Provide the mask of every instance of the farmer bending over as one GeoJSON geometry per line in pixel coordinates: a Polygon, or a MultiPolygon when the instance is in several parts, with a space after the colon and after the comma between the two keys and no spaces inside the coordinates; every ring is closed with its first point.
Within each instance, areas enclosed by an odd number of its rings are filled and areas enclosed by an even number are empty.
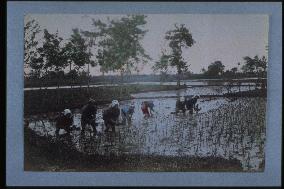
{"type": "Polygon", "coordinates": [[[106,130],[105,128],[105,132],[109,131],[110,127],[112,130],[112,132],[115,132],[115,126],[118,122],[119,114],[120,116],[119,102],[117,100],[113,100],[109,108],[104,111],[103,112],[103,119],[105,124],[106,130]]]}
{"type": "Polygon", "coordinates": [[[193,114],[193,110],[195,110],[197,112],[201,110],[202,109],[198,107],[197,101],[199,98],[198,94],[197,96],[196,94],[193,98],[189,99],[186,100],[186,107],[189,111],[190,114],[193,114]]]}
{"type": "Polygon", "coordinates": [[[97,125],[95,121],[96,121],[96,117],[97,109],[95,101],[96,100],[90,99],[86,105],[82,108],[81,113],[82,111],[81,122],[81,126],[82,130],[81,133],[84,134],[85,130],[87,124],[91,125],[93,129],[93,131],[96,135],[97,130],[96,129],[96,125],[97,125]]]}
{"type": "Polygon", "coordinates": [[[185,96],[184,98],[183,96],[179,98],[176,103],[176,113],[182,112],[184,115],[186,111],[185,104],[185,96]]]}
{"type": "Polygon", "coordinates": [[[123,124],[126,124],[126,119],[128,122],[128,124],[131,120],[132,116],[134,112],[135,106],[133,101],[131,104],[132,105],[124,105],[121,109],[121,114],[123,122],[123,124]]]}
{"type": "Polygon", "coordinates": [[[155,112],[153,108],[154,108],[154,104],[153,101],[143,101],[141,104],[141,108],[142,112],[144,115],[144,117],[149,117],[153,115],[153,112],[155,112]]]}
{"type": "Polygon", "coordinates": [[[60,129],[64,129],[68,134],[70,134],[71,128],[72,125],[73,127],[73,116],[70,110],[68,109],[66,109],[62,112],[61,112],[59,116],[55,118],[56,122],[56,130],[55,132],[56,136],[59,136],[59,131],[60,129]]]}

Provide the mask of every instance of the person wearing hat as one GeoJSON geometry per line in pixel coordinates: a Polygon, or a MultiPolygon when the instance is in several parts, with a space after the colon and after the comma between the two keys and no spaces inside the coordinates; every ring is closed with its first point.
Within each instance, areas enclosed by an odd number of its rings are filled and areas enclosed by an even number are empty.
{"type": "Polygon", "coordinates": [[[192,96],[194,97],[190,99],[187,99],[186,103],[186,107],[190,114],[193,114],[193,110],[197,111],[197,113],[200,109],[197,104],[197,99],[198,101],[199,97],[198,95],[194,95],[196,96],[192,96]]]}
{"type": "Polygon", "coordinates": [[[135,107],[134,102],[130,102],[132,103],[129,105],[123,105],[121,108],[121,112],[122,120],[123,124],[126,124],[126,119],[128,122],[128,124],[131,120],[132,116],[134,112],[135,107]]]}
{"type": "Polygon", "coordinates": [[[193,100],[194,106],[194,111],[196,112],[198,112],[202,109],[198,107],[200,106],[197,104],[197,100],[201,97],[198,95],[196,95],[194,101],[193,100]]]}
{"type": "Polygon", "coordinates": [[[183,96],[179,98],[178,99],[176,103],[176,113],[183,112],[184,115],[186,110],[185,105],[185,97],[183,96]]]}
{"type": "Polygon", "coordinates": [[[119,102],[117,100],[113,100],[109,107],[105,110],[103,112],[103,119],[106,127],[105,132],[108,132],[111,127],[113,133],[114,131],[115,133],[115,126],[118,122],[119,116],[120,115],[119,102]]]}
{"type": "Polygon", "coordinates": [[[154,108],[154,104],[153,101],[143,101],[141,104],[141,109],[144,116],[145,117],[149,117],[153,115],[153,112],[155,112],[153,108],[154,108]]]}
{"type": "Polygon", "coordinates": [[[81,113],[82,111],[81,120],[81,126],[82,130],[81,133],[84,134],[85,130],[87,124],[91,125],[93,129],[93,131],[96,135],[97,130],[96,129],[97,123],[96,125],[96,120],[97,108],[95,100],[91,99],[90,99],[86,105],[82,108],[81,113]]]}
{"type": "Polygon", "coordinates": [[[59,135],[59,131],[60,129],[64,129],[69,135],[71,131],[71,126],[73,126],[74,120],[73,121],[73,116],[70,110],[71,109],[65,109],[64,111],[60,113],[58,117],[55,118],[56,124],[56,129],[55,133],[57,137],[59,135]]]}

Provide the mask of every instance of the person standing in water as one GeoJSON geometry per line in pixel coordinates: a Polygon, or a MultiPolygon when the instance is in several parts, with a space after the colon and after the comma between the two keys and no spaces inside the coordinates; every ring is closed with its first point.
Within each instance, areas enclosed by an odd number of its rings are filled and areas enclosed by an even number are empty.
{"type": "Polygon", "coordinates": [[[82,130],[81,133],[82,134],[84,135],[85,129],[87,124],[91,125],[95,134],[97,133],[96,126],[97,126],[96,121],[96,117],[97,109],[95,101],[96,100],[90,99],[86,105],[82,108],[81,125],[82,130]]]}
{"type": "Polygon", "coordinates": [[[110,107],[103,111],[103,118],[105,125],[105,132],[108,132],[110,128],[111,130],[112,128],[112,132],[115,132],[115,126],[118,122],[119,116],[120,115],[119,102],[117,100],[113,100],[110,106],[110,107]]]}
{"type": "Polygon", "coordinates": [[[184,98],[183,96],[179,98],[176,103],[176,114],[179,114],[177,113],[182,112],[184,115],[186,111],[185,104],[185,96],[184,98]]]}
{"type": "Polygon", "coordinates": [[[65,109],[64,111],[60,113],[58,117],[55,118],[56,122],[56,130],[55,132],[56,136],[59,136],[59,133],[60,129],[64,129],[67,133],[69,136],[72,129],[71,127],[73,126],[74,121],[73,116],[70,110],[71,109],[65,109]]]}
{"type": "Polygon", "coordinates": [[[143,101],[141,104],[141,109],[144,116],[144,118],[152,116],[154,111],[154,105],[153,101],[143,101]]]}
{"type": "Polygon", "coordinates": [[[134,102],[131,102],[131,105],[126,105],[122,106],[121,111],[122,120],[123,124],[126,124],[126,120],[127,121],[129,125],[129,123],[131,120],[132,116],[134,112],[135,107],[134,102]]]}
{"type": "Polygon", "coordinates": [[[201,107],[200,109],[197,103],[197,101],[200,97],[197,95],[196,95],[192,98],[188,98],[186,101],[186,107],[190,114],[193,114],[193,111],[197,112],[201,110],[201,107]]]}

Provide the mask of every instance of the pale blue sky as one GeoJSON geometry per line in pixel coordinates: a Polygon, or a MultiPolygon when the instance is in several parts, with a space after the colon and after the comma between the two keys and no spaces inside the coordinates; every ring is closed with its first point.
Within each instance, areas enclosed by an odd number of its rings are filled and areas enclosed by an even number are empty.
{"type": "MultiPolygon", "coordinates": [[[[144,28],[149,30],[143,39],[142,43],[147,53],[154,59],[146,65],[139,65],[141,75],[144,73],[148,74],[152,73],[151,68],[154,62],[158,60],[162,49],[166,47],[165,33],[169,30],[173,29],[175,23],[182,24],[189,28],[196,43],[191,47],[183,51],[183,56],[190,66],[190,70],[198,74],[202,68],[206,68],[211,63],[220,59],[227,69],[236,66],[238,62],[243,63],[243,56],[268,56],[265,47],[268,43],[268,37],[269,19],[268,15],[236,14],[178,14],[147,14],[147,23],[144,28]]],[[[26,19],[33,18],[37,20],[42,28],[46,28],[49,32],[54,33],[57,29],[60,36],[65,39],[69,38],[72,32],[72,28],[79,28],[85,30],[89,30],[93,28],[91,18],[105,20],[107,16],[112,19],[121,17],[125,15],[105,15],[61,14],[34,14],[26,16],[26,19]]],[[[99,67],[91,68],[91,75],[99,75],[99,67]]],[[[173,68],[171,73],[176,73],[173,68]]]]}

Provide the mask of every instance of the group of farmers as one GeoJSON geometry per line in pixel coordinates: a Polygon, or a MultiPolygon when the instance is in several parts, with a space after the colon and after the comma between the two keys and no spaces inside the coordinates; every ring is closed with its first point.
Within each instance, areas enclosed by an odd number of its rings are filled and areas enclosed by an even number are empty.
{"type": "MultiPolygon", "coordinates": [[[[122,120],[121,124],[126,124],[126,120],[129,123],[131,120],[134,112],[135,106],[133,101],[130,105],[120,105],[118,100],[113,100],[107,108],[103,110],[102,117],[104,121],[105,129],[104,131],[106,132],[110,131],[115,132],[115,125],[119,124],[119,117],[121,116],[122,120]]],[[[97,112],[97,108],[96,101],[91,98],[86,105],[81,109],[81,134],[84,135],[85,131],[87,125],[90,125],[93,129],[94,134],[98,133],[96,129],[97,124],[96,119],[97,112]]],[[[63,129],[69,134],[74,127],[73,126],[74,122],[72,112],[68,109],[66,109],[58,115],[55,120],[56,124],[56,136],[60,135],[58,130],[63,129]]],[[[176,107],[176,113],[180,112],[185,113],[187,109],[192,115],[193,110],[198,111],[200,110],[196,103],[199,96],[195,96],[191,98],[182,97],[177,100],[176,107]]],[[[141,110],[144,116],[144,118],[153,116],[154,111],[154,105],[153,101],[143,101],[141,104],[141,110]]]]}

